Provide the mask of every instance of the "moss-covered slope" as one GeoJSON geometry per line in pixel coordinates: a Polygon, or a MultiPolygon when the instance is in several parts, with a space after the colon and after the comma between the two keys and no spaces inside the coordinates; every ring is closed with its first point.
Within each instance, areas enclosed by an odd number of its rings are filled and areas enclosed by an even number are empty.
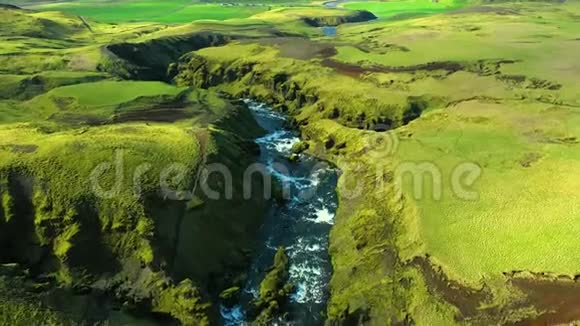
{"type": "MultiPolygon", "coordinates": [[[[3,249],[0,258],[2,262],[17,263],[30,270],[31,280],[45,279],[49,289],[57,286],[109,293],[109,300],[124,302],[127,310],[148,310],[169,315],[188,325],[204,324],[216,317],[210,303],[211,295],[231,283],[237,269],[243,266],[253,245],[253,233],[259,226],[268,202],[263,199],[246,200],[236,196],[226,204],[224,183],[218,179],[208,181],[213,190],[221,194],[221,199],[210,199],[196,186],[205,164],[219,163],[231,169],[234,180],[232,192],[242,194],[242,169],[251,163],[256,151],[251,139],[261,132],[246,109],[224,102],[205,92],[190,93],[181,108],[194,110],[172,124],[152,121],[140,105],[141,118],[113,120],[102,126],[85,127],[51,122],[0,124],[1,223],[0,242],[3,249]],[[196,188],[191,197],[186,194],[196,188]]],[[[135,101],[129,97],[116,100],[112,107],[135,101]]],[[[99,319],[88,312],[80,318],[90,320],[99,319]]],[[[167,106],[165,116],[180,108],[167,106]]],[[[88,99],[79,94],[78,101],[87,103],[88,99]]],[[[51,309],[50,300],[45,300],[46,309],[51,309]]],[[[104,98],[111,100],[102,87],[104,98]]],[[[255,189],[262,186],[256,180],[255,189]]]]}
{"type": "Polygon", "coordinates": [[[182,57],[178,68],[179,72],[175,78],[177,84],[205,88],[215,87],[236,97],[250,96],[274,105],[281,110],[289,112],[300,123],[315,119],[326,118],[334,119],[347,126],[364,129],[388,129],[405,124],[417,117],[429,104],[428,99],[417,98],[401,93],[388,92],[370,83],[360,82],[354,84],[351,77],[338,74],[333,69],[324,67],[313,61],[285,57],[276,47],[253,44],[232,44],[224,47],[208,48],[182,57]],[[387,93],[392,96],[387,98],[387,93]]]}

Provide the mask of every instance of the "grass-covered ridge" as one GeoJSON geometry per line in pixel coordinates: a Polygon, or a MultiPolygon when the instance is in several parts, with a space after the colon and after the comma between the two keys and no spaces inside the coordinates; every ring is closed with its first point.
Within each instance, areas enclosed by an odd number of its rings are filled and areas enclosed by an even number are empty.
{"type": "Polygon", "coordinates": [[[159,82],[147,82],[117,81],[109,80],[78,84],[59,87],[25,101],[6,101],[0,106],[3,110],[1,122],[43,122],[47,120],[67,125],[91,125],[108,124],[129,121],[144,121],[148,120],[173,121],[191,117],[196,113],[203,113],[203,105],[214,104],[215,99],[192,91],[185,88],[179,88],[159,82]],[[199,105],[200,95],[207,102],[199,105]]]}
{"type": "MultiPolygon", "coordinates": [[[[576,38],[578,2],[557,5],[541,3],[513,3],[477,6],[416,19],[379,20],[368,23],[339,26],[336,40],[325,38],[301,43],[301,52],[291,48],[299,40],[285,39],[230,43],[224,46],[202,49],[182,58],[177,83],[224,91],[237,96],[252,96],[272,103],[293,116],[313,145],[309,150],[331,159],[345,171],[340,185],[363,182],[363,193],[378,195],[352,198],[343,194],[331,242],[335,270],[329,312],[330,320],[370,319],[379,324],[412,319],[420,325],[438,317],[442,323],[480,321],[501,324],[523,319],[545,318],[546,311],[557,309],[556,303],[534,301],[535,293],[554,293],[565,301],[569,297],[558,289],[559,284],[549,277],[527,282],[511,279],[519,271],[557,275],[570,279],[578,272],[572,252],[576,244],[575,210],[577,183],[565,175],[575,169],[577,153],[576,109],[578,105],[576,56],[579,50],[576,38]],[[433,181],[427,178],[421,198],[415,198],[415,187],[409,175],[402,179],[402,198],[398,198],[397,170],[406,164],[428,163],[442,184],[432,191],[433,181]],[[482,171],[475,183],[469,183],[468,192],[478,195],[469,201],[457,195],[452,175],[463,162],[482,171]],[[395,129],[386,136],[362,129],[395,129]],[[394,294],[386,301],[384,293],[394,294]]],[[[564,323],[579,316],[562,318],[564,323]]]]}
{"type": "MultiPolygon", "coordinates": [[[[244,263],[244,250],[251,248],[251,237],[245,233],[232,235],[237,227],[255,227],[260,219],[259,210],[264,208],[259,200],[252,204],[241,202],[235,212],[224,210],[222,204],[212,202],[197,194],[195,207],[186,200],[164,201],[169,194],[160,193],[162,170],[178,163],[188,171],[184,179],[170,186],[178,192],[192,189],[203,160],[222,162],[235,170],[251,157],[241,137],[250,137],[260,130],[249,120],[240,131],[228,119],[234,119],[239,126],[250,113],[238,113],[236,108],[209,93],[190,91],[182,108],[191,112],[177,120],[167,119],[180,107],[167,107],[157,120],[143,108],[150,100],[134,107],[133,119],[112,120],[101,126],[83,123],[71,125],[63,121],[44,120],[37,112],[35,122],[0,124],[2,158],[0,162],[2,205],[0,241],[6,249],[0,258],[33,267],[34,273],[47,273],[54,284],[89,287],[99,278],[140,293],[117,295],[122,300],[129,298],[133,303],[129,309],[150,305],[154,311],[172,316],[187,324],[208,323],[213,317],[207,301],[205,285],[209,278],[218,277],[224,268],[221,257],[227,254],[230,260],[228,266],[244,263]],[[205,245],[217,240],[213,248],[213,255],[203,258],[205,263],[190,269],[187,262],[195,255],[181,256],[181,247],[198,248],[200,239],[191,233],[206,232],[211,228],[216,228],[211,239],[202,240],[205,245]],[[224,226],[219,220],[251,208],[253,214],[224,226]],[[95,177],[95,169],[104,164],[115,167],[104,170],[95,177]],[[172,283],[186,278],[193,278],[194,283],[172,283]],[[220,241],[220,232],[228,233],[229,241],[220,241]],[[220,216],[217,220],[209,222],[203,220],[214,214],[220,216]],[[104,195],[99,197],[95,190],[103,189],[104,195]],[[189,227],[179,232],[181,222],[189,227]],[[87,250],[93,252],[89,257],[84,254],[87,250]]],[[[183,93],[183,89],[145,83],[130,93],[111,92],[106,83],[91,83],[92,90],[100,88],[101,102],[94,96],[94,92],[82,93],[82,85],[72,86],[75,91],[65,90],[68,96],[78,95],[79,111],[95,109],[101,114],[112,114],[111,109],[129,109],[137,96],[142,100],[152,92],[164,95],[183,93]]],[[[136,87],[113,81],[112,87],[136,87]]],[[[65,92],[57,88],[54,93],[65,92]]]]}
{"type": "MultiPolygon", "coordinates": [[[[216,93],[175,86],[157,81],[146,82],[118,80],[98,67],[104,44],[114,38],[121,41],[164,29],[154,25],[109,25],[90,22],[88,27],[77,17],[54,12],[40,13],[3,6],[2,12],[11,26],[0,31],[4,67],[0,79],[2,87],[0,106],[0,240],[3,250],[0,256],[1,268],[2,291],[16,283],[23,284],[14,298],[5,298],[0,308],[1,321],[12,323],[74,324],[83,321],[114,323],[134,320],[126,313],[138,311],[147,320],[154,313],[178,320],[187,325],[207,324],[215,320],[216,312],[210,303],[211,292],[231,285],[237,268],[245,265],[247,252],[253,247],[253,230],[257,230],[267,203],[263,200],[248,201],[234,197],[235,211],[222,202],[209,200],[200,193],[190,200],[180,195],[182,190],[192,190],[205,161],[226,164],[234,173],[234,187],[241,189],[242,167],[252,161],[254,151],[250,140],[261,132],[246,110],[221,99],[216,93]],[[169,201],[166,194],[160,192],[162,172],[177,163],[187,171],[183,178],[170,186],[178,190],[169,201]],[[94,300],[101,300],[102,309],[94,309],[94,300]],[[50,30],[38,29],[38,24],[55,27],[50,30]],[[95,187],[103,189],[104,197],[95,193],[95,187]],[[93,175],[99,166],[104,167],[101,174],[93,175]],[[212,252],[198,249],[208,245],[212,252]]],[[[211,179],[213,189],[220,189],[220,183],[211,179]]]]}

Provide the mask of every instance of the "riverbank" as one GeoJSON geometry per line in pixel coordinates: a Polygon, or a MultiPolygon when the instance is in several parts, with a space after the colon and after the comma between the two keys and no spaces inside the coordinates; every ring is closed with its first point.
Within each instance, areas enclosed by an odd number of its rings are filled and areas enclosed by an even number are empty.
{"type": "Polygon", "coordinates": [[[252,302],[259,298],[260,284],[269,267],[278,248],[284,248],[288,256],[288,282],[293,288],[289,297],[281,302],[278,314],[273,316],[278,323],[299,323],[303,325],[323,325],[328,295],[327,288],[332,272],[329,257],[327,253],[329,234],[337,204],[335,191],[337,174],[333,167],[305,154],[293,154],[298,156],[291,160],[295,146],[299,141],[294,132],[288,128],[286,118],[265,105],[254,101],[246,101],[254,114],[259,125],[266,130],[268,134],[256,140],[261,148],[260,161],[273,176],[277,178],[286,193],[284,204],[272,208],[261,229],[260,244],[256,251],[238,303],[222,308],[225,325],[239,325],[249,321],[248,311],[252,309],[252,302]]]}

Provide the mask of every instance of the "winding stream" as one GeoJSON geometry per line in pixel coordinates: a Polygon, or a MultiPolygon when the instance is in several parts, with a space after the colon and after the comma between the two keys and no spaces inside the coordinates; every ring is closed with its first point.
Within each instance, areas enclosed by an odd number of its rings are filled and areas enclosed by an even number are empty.
{"type": "Polygon", "coordinates": [[[256,251],[240,301],[236,306],[229,308],[222,306],[220,310],[225,326],[247,325],[245,312],[251,300],[257,297],[259,285],[272,261],[277,248],[281,246],[285,247],[290,261],[290,281],[296,288],[283,311],[288,313],[286,319],[279,319],[277,325],[323,325],[328,294],[327,287],[332,271],[328,250],[328,236],[332,225],[337,204],[335,189],[338,178],[338,171],[326,163],[306,155],[301,155],[300,162],[290,163],[287,159],[292,147],[298,140],[293,131],[286,128],[286,119],[265,105],[252,101],[246,101],[258,123],[268,132],[265,136],[256,140],[261,149],[260,163],[267,164],[269,171],[288,186],[290,197],[285,206],[274,206],[266,220],[261,232],[260,240],[262,244],[256,251]],[[282,174],[272,167],[276,163],[281,163],[289,170],[282,174]]]}

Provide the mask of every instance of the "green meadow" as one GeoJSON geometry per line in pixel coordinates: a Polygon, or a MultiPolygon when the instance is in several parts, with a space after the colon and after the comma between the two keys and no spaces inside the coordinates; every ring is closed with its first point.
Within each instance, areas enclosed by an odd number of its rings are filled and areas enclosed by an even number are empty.
{"type": "Polygon", "coordinates": [[[191,1],[177,0],[164,1],[146,0],[140,0],[138,1],[122,1],[114,3],[101,1],[90,1],[68,2],[49,4],[43,4],[30,6],[31,9],[47,11],[51,10],[60,11],[93,19],[97,21],[113,23],[130,22],[156,22],[176,24],[177,23],[186,23],[198,20],[224,20],[236,18],[245,18],[269,9],[269,7],[264,5],[256,6],[250,6],[242,3],[237,5],[192,3],[191,1]]]}
{"type": "Polygon", "coordinates": [[[393,1],[383,1],[347,2],[341,6],[345,8],[355,10],[367,10],[371,12],[381,19],[409,18],[415,16],[428,15],[443,12],[454,9],[460,8],[465,5],[468,0],[444,0],[440,1],[424,0],[397,0],[393,1]]]}

